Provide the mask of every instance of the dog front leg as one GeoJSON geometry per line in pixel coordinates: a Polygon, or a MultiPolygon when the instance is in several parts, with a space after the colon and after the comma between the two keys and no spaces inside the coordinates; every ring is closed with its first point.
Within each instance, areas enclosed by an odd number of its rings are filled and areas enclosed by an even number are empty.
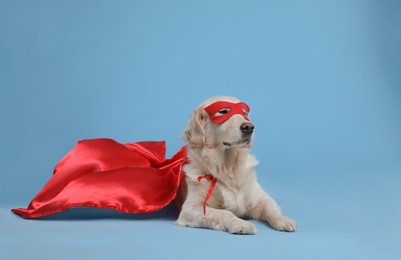
{"type": "Polygon", "coordinates": [[[261,220],[266,222],[273,228],[277,230],[282,231],[292,232],[296,230],[297,226],[295,222],[289,218],[281,214],[280,209],[277,204],[270,196],[266,194],[266,195],[259,199],[256,204],[253,205],[250,210],[250,217],[254,219],[261,220]]]}
{"type": "Polygon", "coordinates": [[[230,233],[237,234],[255,234],[256,228],[253,224],[247,221],[241,219],[237,217],[231,212],[227,210],[219,209],[208,207],[206,209],[206,215],[203,214],[203,210],[201,206],[198,207],[190,206],[184,204],[181,212],[176,224],[180,226],[194,227],[201,228],[206,228],[215,230],[226,231],[230,233]]]}

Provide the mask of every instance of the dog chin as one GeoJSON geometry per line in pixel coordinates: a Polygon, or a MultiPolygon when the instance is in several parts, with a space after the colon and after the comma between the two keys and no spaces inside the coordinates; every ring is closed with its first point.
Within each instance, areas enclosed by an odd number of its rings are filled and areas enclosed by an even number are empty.
{"type": "Polygon", "coordinates": [[[223,142],[224,147],[228,149],[233,148],[250,148],[251,144],[251,139],[246,138],[235,142],[223,142]]]}

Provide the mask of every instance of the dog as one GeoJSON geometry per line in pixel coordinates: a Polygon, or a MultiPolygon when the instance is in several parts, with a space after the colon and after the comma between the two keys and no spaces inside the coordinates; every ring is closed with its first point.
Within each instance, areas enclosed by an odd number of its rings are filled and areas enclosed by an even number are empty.
{"type": "Polygon", "coordinates": [[[176,224],[180,226],[212,229],[237,234],[255,234],[256,226],[244,219],[252,219],[264,221],[274,229],[281,231],[294,232],[297,227],[295,222],[282,214],[280,209],[274,199],[269,196],[257,182],[254,168],[258,163],[254,156],[249,154],[253,136],[254,126],[249,119],[249,107],[235,97],[217,96],[208,99],[195,109],[184,131],[183,137],[187,144],[187,156],[188,162],[183,168],[185,175],[185,179],[178,192],[182,202],[181,209],[176,224]]]}

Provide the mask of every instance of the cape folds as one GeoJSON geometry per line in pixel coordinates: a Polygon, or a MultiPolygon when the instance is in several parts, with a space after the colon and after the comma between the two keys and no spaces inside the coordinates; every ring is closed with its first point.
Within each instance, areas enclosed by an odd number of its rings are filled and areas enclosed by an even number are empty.
{"type": "Polygon", "coordinates": [[[82,206],[113,209],[127,213],[147,213],[156,211],[167,205],[174,199],[183,176],[182,166],[186,163],[186,146],[182,147],[171,159],[165,159],[165,153],[166,149],[165,142],[137,142],[122,144],[110,139],[94,139],[80,141],[55,167],[53,175],[44,187],[33,199],[27,208],[16,208],[11,211],[25,218],[37,218],[53,214],[74,207],[82,206]]]}

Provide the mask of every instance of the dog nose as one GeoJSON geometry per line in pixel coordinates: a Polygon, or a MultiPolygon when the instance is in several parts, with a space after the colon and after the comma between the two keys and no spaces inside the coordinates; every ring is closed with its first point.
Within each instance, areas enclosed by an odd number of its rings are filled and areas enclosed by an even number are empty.
{"type": "Polygon", "coordinates": [[[243,123],[240,127],[242,133],[246,134],[250,134],[253,133],[254,129],[254,125],[251,123],[243,123]]]}

